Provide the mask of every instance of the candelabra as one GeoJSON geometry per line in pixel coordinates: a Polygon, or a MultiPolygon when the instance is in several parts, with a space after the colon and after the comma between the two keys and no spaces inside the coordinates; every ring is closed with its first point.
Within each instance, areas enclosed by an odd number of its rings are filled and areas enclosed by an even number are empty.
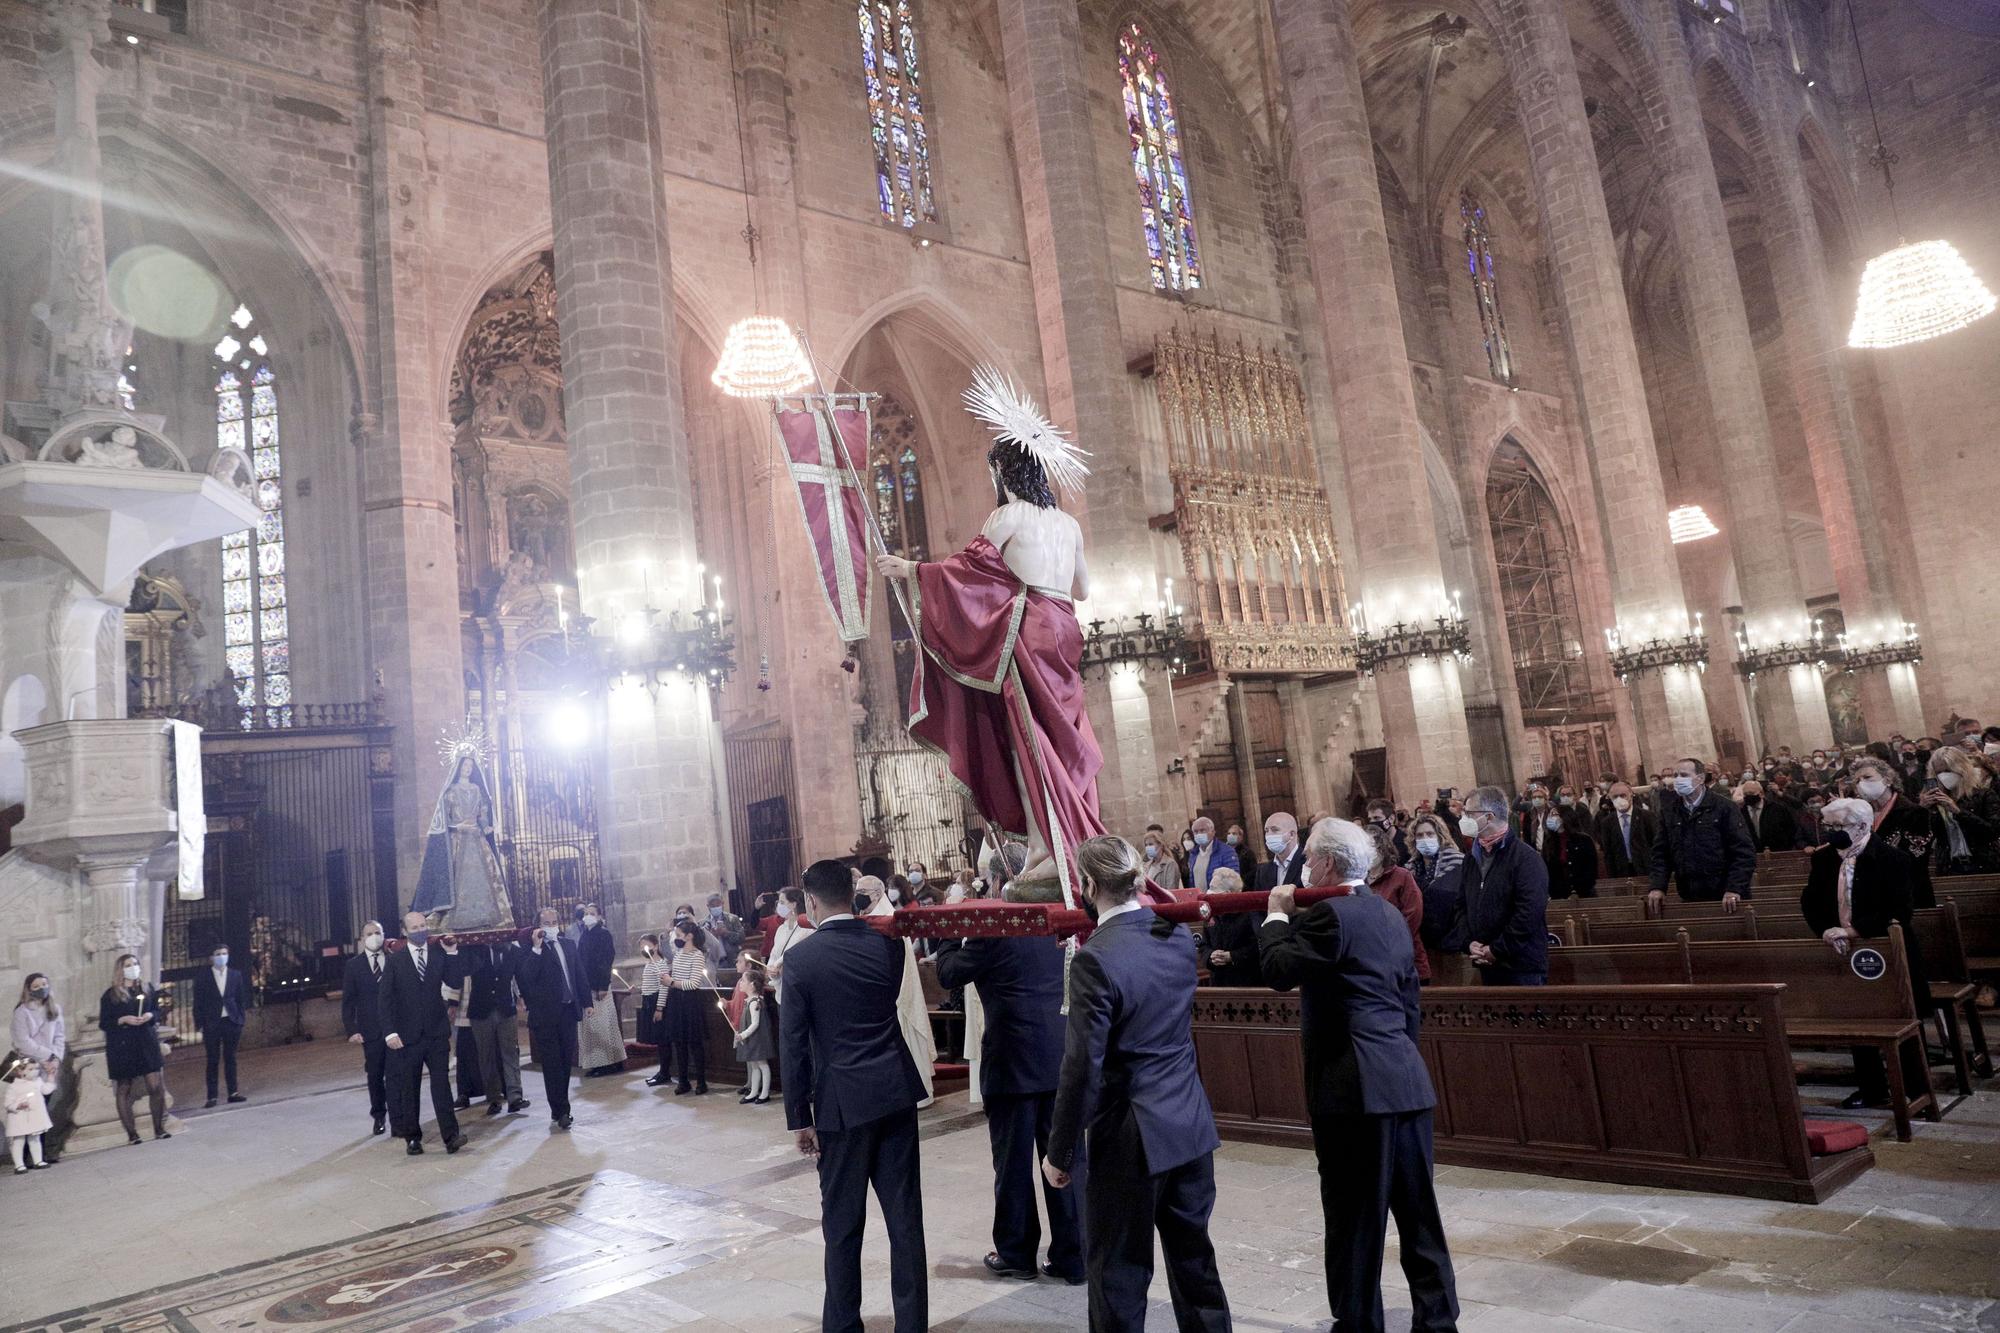
{"type": "Polygon", "coordinates": [[[1736,671],[1745,677],[1754,678],[1759,672],[1808,665],[1823,669],[1827,664],[1828,652],[1823,640],[1822,621],[1814,618],[1807,626],[1806,636],[1796,640],[1782,640],[1753,649],[1744,626],[1736,629],[1736,671]]]}
{"type": "Polygon", "coordinates": [[[701,580],[702,603],[692,610],[663,610],[648,604],[605,623],[586,615],[571,616],[557,607],[564,638],[581,651],[606,689],[636,683],[656,695],[676,676],[720,686],[735,672],[733,620],[724,614],[720,575],[711,583],[701,580]]]}
{"type": "Polygon", "coordinates": [[[1922,661],[1921,638],[1914,623],[1904,621],[1899,639],[1862,643],[1856,635],[1844,634],[1839,636],[1840,658],[1845,669],[1854,671],[1900,663],[1917,663],[1922,661]]]}
{"type": "Polygon", "coordinates": [[[1433,616],[1393,620],[1388,626],[1371,629],[1360,604],[1351,608],[1356,666],[1363,675],[1373,675],[1377,669],[1420,658],[1449,657],[1461,662],[1470,661],[1470,632],[1457,592],[1433,616]]]}
{"type": "Polygon", "coordinates": [[[1632,675],[1647,671],[1658,671],[1670,666],[1686,666],[1705,672],[1708,658],[1707,641],[1701,615],[1697,612],[1695,628],[1690,632],[1679,636],[1650,635],[1642,641],[1627,643],[1621,628],[1606,628],[1605,633],[1611,666],[1621,683],[1628,683],[1632,675]]]}
{"type": "Polygon", "coordinates": [[[1148,612],[1109,620],[1094,619],[1089,622],[1082,649],[1082,665],[1085,670],[1095,667],[1107,670],[1123,663],[1165,665],[1172,674],[1183,672],[1189,655],[1189,647],[1178,607],[1166,607],[1156,616],[1148,612]]]}

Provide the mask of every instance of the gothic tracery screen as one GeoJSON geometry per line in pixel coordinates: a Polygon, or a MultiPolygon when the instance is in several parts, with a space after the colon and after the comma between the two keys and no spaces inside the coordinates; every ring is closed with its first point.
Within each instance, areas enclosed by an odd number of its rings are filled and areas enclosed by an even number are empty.
{"type": "Polygon", "coordinates": [[[1511,349],[1500,310],[1494,262],[1485,208],[1478,198],[1468,193],[1461,197],[1461,214],[1469,273],[1473,287],[1491,374],[1502,383],[1513,384],[1514,376],[1511,349]]]}
{"type": "Polygon", "coordinates": [[[931,173],[927,110],[922,90],[918,35],[912,0],[860,0],[858,18],[877,178],[879,207],[884,216],[906,228],[938,220],[931,173]]]}
{"type": "Polygon", "coordinates": [[[214,349],[217,446],[245,449],[250,455],[259,519],[255,528],[223,537],[222,548],[225,663],[234,685],[241,726],[255,726],[259,706],[269,708],[272,725],[289,725],[292,701],[277,381],[270,362],[268,341],[248,307],[239,304],[214,349]]]}
{"type": "Polygon", "coordinates": [[[1134,173],[1142,208],[1142,223],[1149,255],[1153,287],[1162,290],[1194,290],[1202,287],[1202,271],[1179,119],[1167,77],[1153,43],[1136,22],[1120,32],[1119,64],[1134,173]]]}
{"type": "Polygon", "coordinates": [[[1346,598],[1330,505],[1321,484],[1298,368],[1276,350],[1224,346],[1219,339],[1176,331],[1156,338],[1150,385],[1158,407],[1142,409],[1142,420],[1157,420],[1166,441],[1186,583],[1176,597],[1190,612],[1189,632],[1203,643],[1212,666],[1222,671],[1319,672],[1353,669],[1352,640],[1345,618],[1346,598]]]}

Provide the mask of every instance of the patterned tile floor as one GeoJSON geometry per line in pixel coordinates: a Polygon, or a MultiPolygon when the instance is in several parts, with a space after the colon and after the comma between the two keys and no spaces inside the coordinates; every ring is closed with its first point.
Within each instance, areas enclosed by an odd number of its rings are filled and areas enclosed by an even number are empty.
{"type": "MultiPolygon", "coordinates": [[[[190,1114],[173,1140],[89,1154],[0,1186],[0,1325],[55,1330],[530,1329],[543,1333],[674,1328],[772,1332],[816,1327],[820,1296],[816,1180],[792,1150],[777,1107],[738,1107],[733,1097],[676,1098],[643,1088],[637,1075],[582,1083],[573,1134],[551,1135],[540,1113],[469,1121],[469,1150],[412,1159],[365,1132],[365,1098],[349,1072],[359,1053],[318,1043],[245,1056],[248,1105],[190,1114]]],[[[1980,1091],[1906,1146],[1876,1138],[1877,1168],[1820,1207],[1594,1185],[1455,1168],[1439,1171],[1440,1191],[1468,1330],[1654,1333],[1879,1333],[2000,1328],[2000,1091],[1980,1091]]],[[[1214,1231],[1239,1330],[1314,1330],[1326,1327],[1313,1158],[1297,1150],[1231,1144],[1220,1154],[1214,1231]]],[[[1051,1283],[999,1284],[983,1274],[990,1180],[983,1122],[959,1094],[925,1115],[924,1177],[934,1328],[986,1332],[1083,1328],[1083,1292],[1051,1283]]],[[[879,1222],[871,1222],[864,1261],[870,1325],[888,1328],[887,1257],[879,1222]]],[[[1392,1250],[1386,1283],[1391,1329],[1408,1328],[1408,1305],[1392,1250]]],[[[1163,1282],[1156,1282],[1154,1328],[1170,1328],[1163,1282]]]]}

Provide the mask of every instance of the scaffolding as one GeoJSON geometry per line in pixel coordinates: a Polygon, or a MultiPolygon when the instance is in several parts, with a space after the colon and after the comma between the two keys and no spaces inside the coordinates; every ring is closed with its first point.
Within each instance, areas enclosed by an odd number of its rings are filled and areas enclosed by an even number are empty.
{"type": "Polygon", "coordinates": [[[1510,441],[1499,449],[1488,479],[1487,502],[1502,604],[1509,637],[1523,720],[1528,727],[1560,724],[1580,713],[1593,713],[1598,706],[1583,656],[1578,603],[1570,567],[1572,558],[1551,499],[1524,453],[1510,441]]]}

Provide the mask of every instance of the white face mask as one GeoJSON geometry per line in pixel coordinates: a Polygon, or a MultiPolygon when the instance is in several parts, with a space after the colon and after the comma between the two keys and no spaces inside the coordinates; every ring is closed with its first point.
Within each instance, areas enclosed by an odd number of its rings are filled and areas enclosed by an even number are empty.
{"type": "Polygon", "coordinates": [[[1694,794],[1696,787],[1695,779],[1685,775],[1678,775],[1673,778],[1673,788],[1676,793],[1684,798],[1694,794]]]}
{"type": "Polygon", "coordinates": [[[2000,742],[1988,742],[1983,745],[1983,753],[1988,756],[2000,756],[2000,742]]]}
{"type": "Polygon", "coordinates": [[[371,952],[376,952],[381,950],[383,943],[383,936],[378,933],[371,933],[363,938],[364,948],[371,952]]]}
{"type": "Polygon", "coordinates": [[[1462,835],[1469,838],[1477,836],[1479,829],[1477,820],[1472,815],[1467,815],[1460,818],[1458,827],[1462,835]]]}
{"type": "Polygon", "coordinates": [[[1436,855],[1440,845],[1436,838],[1428,837],[1419,837],[1415,842],[1416,851],[1421,855],[1427,857],[1436,855]]]}
{"type": "Polygon", "coordinates": [[[585,927],[590,928],[595,927],[599,922],[600,918],[594,914],[586,914],[582,919],[585,927]]]}
{"type": "Polygon", "coordinates": [[[894,904],[900,901],[900,890],[891,886],[886,891],[886,895],[887,899],[890,903],[894,904]]]}
{"type": "Polygon", "coordinates": [[[141,975],[141,970],[139,966],[135,965],[127,965],[123,970],[123,975],[125,980],[130,981],[138,980],[141,975]]]}
{"type": "Polygon", "coordinates": [[[794,904],[788,900],[780,900],[775,911],[780,919],[789,919],[794,915],[795,909],[794,904]]]}
{"type": "Polygon", "coordinates": [[[1623,796],[1617,796],[1612,798],[1612,803],[1616,811],[1623,812],[1629,810],[1631,805],[1630,799],[1623,796]]]}
{"type": "Polygon", "coordinates": [[[1877,778],[1870,777],[1859,780],[1856,785],[1857,792],[1863,799],[1873,802],[1880,800],[1887,792],[1886,784],[1877,778]]]}
{"type": "Polygon", "coordinates": [[[1955,772],[1947,771],[1940,773],[1937,778],[1940,788],[1948,792],[1955,791],[1960,783],[1960,775],[1955,772]]]}
{"type": "Polygon", "coordinates": [[[1184,851],[1191,854],[1195,849],[1195,843],[1190,840],[1183,840],[1182,844],[1184,851]]]}
{"type": "Polygon", "coordinates": [[[1274,854],[1281,852],[1287,846],[1287,839],[1280,833],[1267,833],[1264,840],[1268,851],[1274,854]]]}

